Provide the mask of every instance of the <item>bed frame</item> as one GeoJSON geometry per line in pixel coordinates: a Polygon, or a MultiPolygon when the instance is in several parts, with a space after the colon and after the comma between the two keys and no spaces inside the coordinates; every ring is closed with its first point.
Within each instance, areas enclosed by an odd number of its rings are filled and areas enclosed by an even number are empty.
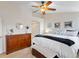
{"type": "Polygon", "coordinates": [[[33,48],[32,48],[32,55],[33,55],[38,58],[47,58],[35,49],[33,48]]]}
{"type": "MultiPolygon", "coordinates": [[[[48,58],[46,57],[35,49],[33,47],[32,50],[32,55],[33,55],[38,58],[48,58]]],[[[57,54],[56,56],[52,57],[54,58],[58,58],[57,54]]]]}

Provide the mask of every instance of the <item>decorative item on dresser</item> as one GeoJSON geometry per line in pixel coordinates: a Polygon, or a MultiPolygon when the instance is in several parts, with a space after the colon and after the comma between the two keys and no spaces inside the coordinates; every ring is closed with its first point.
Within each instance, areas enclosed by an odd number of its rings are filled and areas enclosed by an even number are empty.
{"type": "Polygon", "coordinates": [[[29,27],[29,26],[24,27],[26,28],[26,33],[28,33],[29,27]]]}
{"type": "Polygon", "coordinates": [[[6,54],[12,53],[13,52],[24,48],[32,46],[31,45],[31,33],[26,33],[28,34],[22,34],[10,35],[6,35],[6,54]]]}
{"type": "Polygon", "coordinates": [[[55,28],[60,28],[60,22],[56,22],[54,25],[55,28]]]}

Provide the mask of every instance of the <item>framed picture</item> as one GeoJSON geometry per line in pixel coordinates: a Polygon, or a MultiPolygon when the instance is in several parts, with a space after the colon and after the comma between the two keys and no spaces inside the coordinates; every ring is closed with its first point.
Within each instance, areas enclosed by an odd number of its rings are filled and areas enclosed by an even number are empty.
{"type": "Polygon", "coordinates": [[[64,26],[65,28],[70,27],[72,27],[72,21],[67,21],[69,22],[64,22],[64,26]]]}
{"type": "Polygon", "coordinates": [[[58,22],[54,24],[55,29],[56,28],[60,28],[60,23],[58,22]]]}

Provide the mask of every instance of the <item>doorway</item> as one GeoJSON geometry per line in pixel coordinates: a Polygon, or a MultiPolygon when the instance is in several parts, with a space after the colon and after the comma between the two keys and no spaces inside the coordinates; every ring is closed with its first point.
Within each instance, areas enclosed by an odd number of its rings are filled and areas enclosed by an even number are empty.
{"type": "Polygon", "coordinates": [[[36,21],[32,21],[32,37],[33,37],[38,34],[40,34],[40,22],[36,21]]]}

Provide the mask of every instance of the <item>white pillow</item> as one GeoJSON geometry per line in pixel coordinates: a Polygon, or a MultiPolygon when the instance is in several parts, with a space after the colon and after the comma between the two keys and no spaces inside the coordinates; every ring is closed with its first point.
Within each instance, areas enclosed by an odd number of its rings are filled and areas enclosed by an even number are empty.
{"type": "Polygon", "coordinates": [[[59,29],[54,32],[59,35],[64,35],[65,32],[67,32],[63,29],[59,29]]]}
{"type": "Polygon", "coordinates": [[[65,35],[70,36],[77,36],[78,35],[78,31],[72,30],[67,30],[65,34],[65,35]]]}

